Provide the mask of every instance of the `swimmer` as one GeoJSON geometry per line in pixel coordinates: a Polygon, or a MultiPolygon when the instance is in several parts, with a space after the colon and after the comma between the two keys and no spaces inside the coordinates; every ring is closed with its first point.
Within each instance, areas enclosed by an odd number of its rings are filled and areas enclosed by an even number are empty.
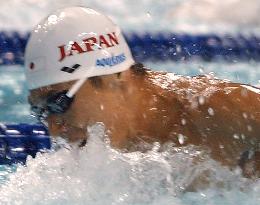
{"type": "Polygon", "coordinates": [[[25,63],[25,72],[30,92],[29,99],[32,109],[41,121],[47,123],[51,136],[61,136],[72,142],[82,142],[87,141],[87,127],[101,121],[104,125],[113,147],[128,151],[144,151],[155,142],[163,144],[172,143],[177,147],[194,145],[209,151],[210,157],[224,165],[233,168],[239,165],[243,170],[245,176],[259,177],[260,173],[259,152],[260,134],[260,90],[254,87],[217,79],[210,75],[191,77],[179,76],[171,73],[151,71],[141,64],[134,61],[127,44],[119,28],[108,18],[92,9],[80,7],[71,7],[56,11],[38,24],[31,34],[26,50],[25,63]]]}

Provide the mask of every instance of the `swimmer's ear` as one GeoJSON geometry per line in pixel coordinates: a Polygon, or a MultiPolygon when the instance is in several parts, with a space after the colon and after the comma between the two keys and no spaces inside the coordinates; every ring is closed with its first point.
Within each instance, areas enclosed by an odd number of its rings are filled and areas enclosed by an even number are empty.
{"type": "Polygon", "coordinates": [[[146,74],[148,69],[144,67],[145,66],[141,63],[137,63],[133,65],[129,68],[136,74],[139,75],[145,75],[146,74]]]}
{"type": "Polygon", "coordinates": [[[103,83],[102,82],[102,81],[101,77],[97,76],[95,77],[90,77],[89,80],[92,86],[97,88],[101,88],[103,83]]]}

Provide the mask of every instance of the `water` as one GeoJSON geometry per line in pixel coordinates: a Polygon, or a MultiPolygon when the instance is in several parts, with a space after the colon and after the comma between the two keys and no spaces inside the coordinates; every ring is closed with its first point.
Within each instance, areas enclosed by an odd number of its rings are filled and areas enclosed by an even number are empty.
{"type": "Polygon", "coordinates": [[[21,66],[0,66],[0,74],[1,78],[0,85],[0,122],[19,123],[23,122],[28,123],[32,123],[36,121],[30,116],[29,107],[27,100],[28,90],[26,86],[24,73],[21,66]]]}
{"type": "MultiPolygon", "coordinates": [[[[59,144],[64,144],[58,151],[39,155],[34,159],[29,158],[26,165],[0,166],[0,204],[24,204],[28,205],[43,204],[49,205],[70,204],[125,204],[144,205],[148,204],[179,205],[243,205],[260,205],[260,181],[251,181],[242,177],[239,169],[231,171],[209,158],[207,154],[195,147],[187,147],[183,149],[164,148],[162,152],[157,152],[159,145],[155,144],[153,150],[147,153],[123,153],[111,148],[106,138],[102,125],[98,124],[90,128],[90,139],[87,147],[79,150],[59,140],[59,144]],[[201,187],[195,192],[191,191],[195,178],[206,175],[209,182],[206,187],[201,187]]],[[[260,5],[257,0],[244,1],[238,0],[215,1],[209,0],[166,0],[161,2],[152,0],[127,0],[123,1],[113,0],[109,1],[99,0],[55,0],[27,0],[22,1],[12,0],[6,2],[1,2],[0,15],[0,30],[11,30],[28,31],[43,17],[52,10],[63,6],[74,5],[83,5],[92,7],[104,12],[116,21],[124,31],[136,31],[143,32],[144,28],[150,31],[169,31],[195,33],[209,32],[220,33],[235,33],[239,32],[246,33],[250,32],[259,33],[259,15],[260,5]],[[13,15],[9,15],[12,10],[13,15]]],[[[17,66],[6,67],[2,66],[0,70],[0,122],[35,123],[35,119],[30,116],[29,107],[27,103],[27,90],[23,73],[21,67],[17,66]]],[[[255,62],[235,63],[231,64],[225,63],[185,62],[180,63],[164,62],[146,62],[148,66],[156,70],[163,70],[185,75],[206,74],[212,72],[218,77],[238,82],[259,85],[260,64],[255,62]]]]}

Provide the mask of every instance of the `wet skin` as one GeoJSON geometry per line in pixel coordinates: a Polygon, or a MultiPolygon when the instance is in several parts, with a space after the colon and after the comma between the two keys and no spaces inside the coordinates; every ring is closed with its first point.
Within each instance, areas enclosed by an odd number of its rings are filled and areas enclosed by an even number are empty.
{"type": "MultiPolygon", "coordinates": [[[[242,153],[248,150],[258,150],[260,141],[260,95],[257,89],[239,84],[216,79],[211,76],[203,76],[191,77],[177,76],[172,74],[147,70],[145,71],[140,68],[133,68],[124,72],[119,76],[115,74],[92,79],[87,81],[76,94],[74,102],[66,113],[58,115],[51,115],[47,118],[51,136],[61,136],[66,138],[70,141],[78,141],[87,138],[86,126],[102,121],[106,127],[112,146],[130,151],[139,150],[143,151],[141,146],[135,146],[139,144],[150,144],[154,142],[166,143],[171,142],[177,146],[196,145],[208,150],[212,158],[231,167],[237,166],[242,153]]],[[[29,97],[32,104],[36,104],[50,92],[55,92],[70,88],[74,82],[69,82],[32,90],[29,97]]],[[[259,169],[259,156],[256,161],[259,169]]]]}

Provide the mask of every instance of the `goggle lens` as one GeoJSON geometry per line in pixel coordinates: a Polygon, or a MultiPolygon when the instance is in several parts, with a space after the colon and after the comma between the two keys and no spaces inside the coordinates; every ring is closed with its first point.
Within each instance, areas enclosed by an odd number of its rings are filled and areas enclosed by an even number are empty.
{"type": "Polygon", "coordinates": [[[45,102],[43,104],[43,102],[39,105],[31,105],[31,107],[32,115],[36,117],[41,122],[45,121],[46,123],[46,119],[49,115],[50,114],[62,114],[66,112],[70,107],[74,99],[74,97],[69,97],[65,94],[69,91],[66,90],[56,93],[49,94],[46,98],[45,102]]]}

